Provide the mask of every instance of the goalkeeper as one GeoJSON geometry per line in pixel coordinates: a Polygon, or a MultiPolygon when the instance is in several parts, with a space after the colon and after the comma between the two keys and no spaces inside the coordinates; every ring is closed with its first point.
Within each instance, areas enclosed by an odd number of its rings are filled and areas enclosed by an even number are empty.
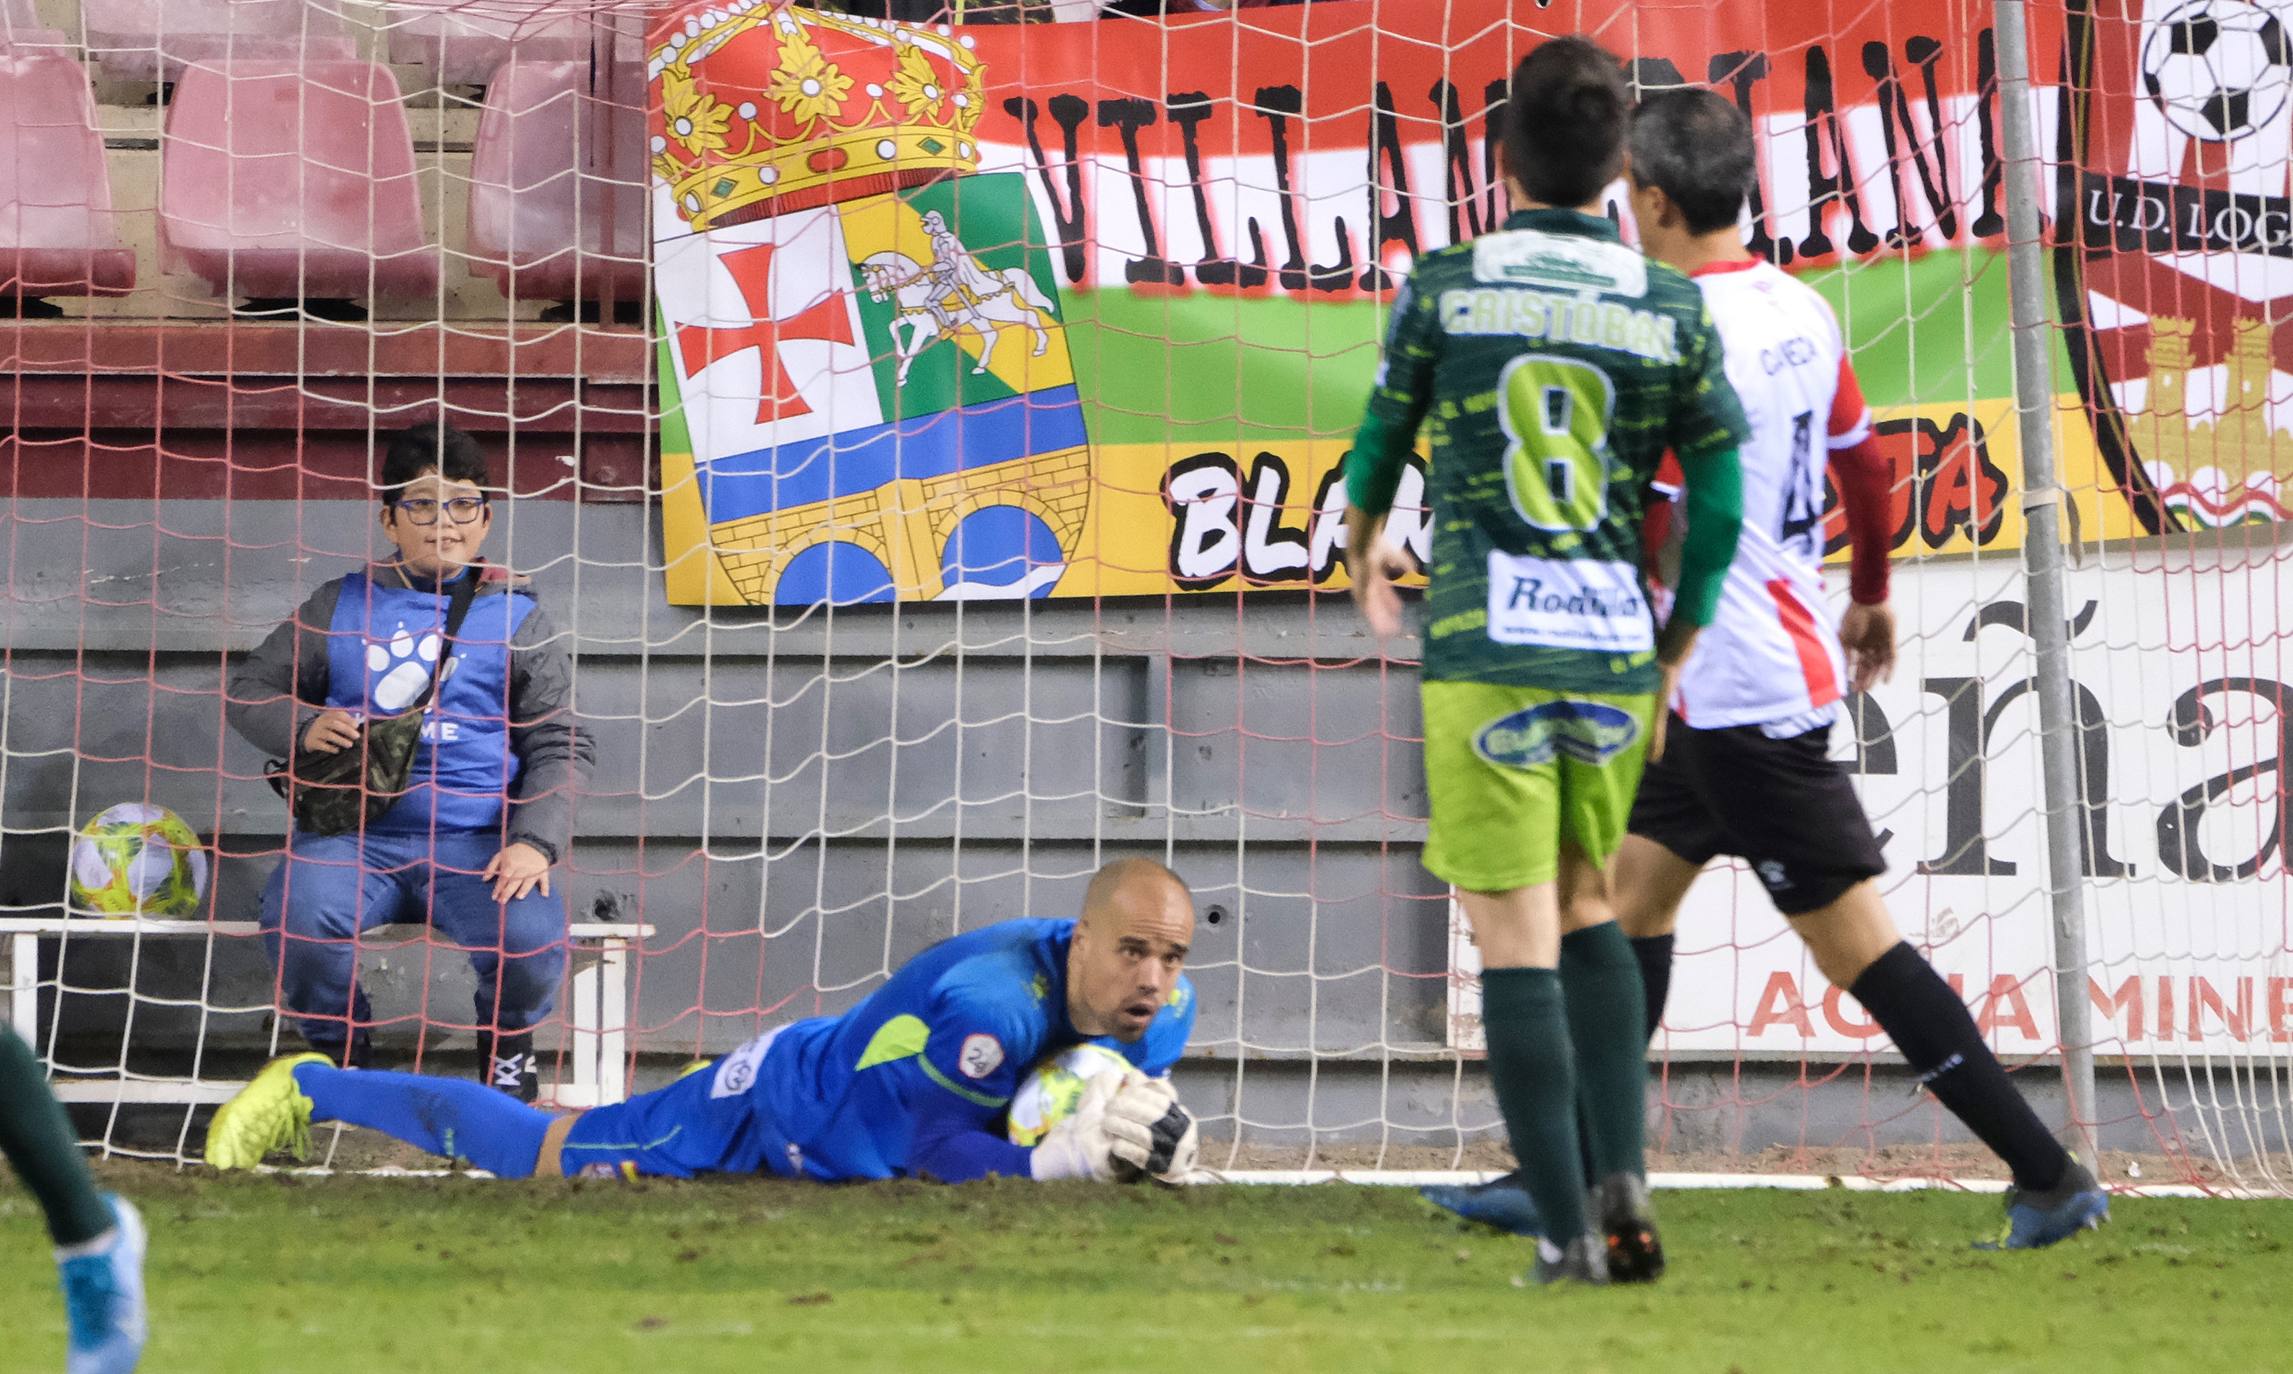
{"type": "Polygon", "coordinates": [[[1399,632],[1398,555],[1379,535],[1421,424],[1430,431],[1434,538],[1423,642],[1422,696],[1430,822],[1424,865],[1456,888],[1485,964],[1483,1017],[1490,1077],[1529,1193],[1547,1223],[1534,1272],[1538,1282],[1655,1278],[1663,1266],[1643,1179],[1645,1070],[1639,969],[1609,907],[1604,868],[1620,843],[1644,758],[1663,741],[1655,705],[1717,603],[1741,517],[1737,447],[1747,430],[1709,316],[1693,283],[1623,245],[1603,203],[1623,167],[1628,95],[1617,60],[1584,38],[1544,42],[1514,72],[1499,151],[1514,210],[1497,233],[1422,256],[1395,301],[1382,369],[1348,463],[1349,566],[1357,599],[1380,638],[1399,632]],[[1675,612],[1657,632],[1639,565],[1645,490],[1667,446],[1681,459],[1693,514],[1675,612]],[[1580,1101],[1589,1138],[1594,1200],[1575,1149],[1580,1101]]]}
{"type": "Polygon", "coordinates": [[[921,951],[849,1012],[785,1024],[662,1088],[575,1115],[555,1117],[473,1082],[331,1066],[323,1055],[277,1059],[215,1116],[206,1141],[206,1161],[220,1169],[250,1168],[281,1147],[305,1154],[313,1121],[361,1125],[505,1177],[556,1176],[689,1177],[706,1173],[761,1173],[828,1181],[922,1176],[952,1183],[993,1175],[1056,1179],[1183,1178],[1197,1157],[1197,1129],[1167,1081],[1195,1022],[1194,990],[1182,971],[1195,923],[1190,891],[1174,872],[1147,859],[1119,858],[1093,875],[1079,919],[1012,919],[952,937],[921,951]],[[1035,1062],[1088,1039],[1111,1045],[1140,1072],[1094,1077],[1079,1108],[1032,1148],[1008,1143],[1001,1124],[1020,1078],[1035,1062]]]}

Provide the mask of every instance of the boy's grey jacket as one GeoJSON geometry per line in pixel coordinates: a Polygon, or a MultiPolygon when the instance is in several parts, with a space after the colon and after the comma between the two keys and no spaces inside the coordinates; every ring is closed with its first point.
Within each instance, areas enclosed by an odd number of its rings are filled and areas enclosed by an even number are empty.
{"type": "MultiPolygon", "coordinates": [[[[510,745],[521,764],[504,842],[527,842],[555,863],[564,857],[571,841],[574,790],[590,776],[594,758],[593,741],[572,716],[572,669],[558,632],[526,578],[483,562],[478,597],[516,592],[537,601],[510,639],[510,745]]],[[[227,674],[225,713],[231,727],[271,757],[288,759],[327,699],[329,684],[328,645],[344,578],[334,578],[315,589],[293,618],[279,625],[227,674]]],[[[414,587],[397,563],[373,563],[364,572],[379,586],[414,587]]]]}

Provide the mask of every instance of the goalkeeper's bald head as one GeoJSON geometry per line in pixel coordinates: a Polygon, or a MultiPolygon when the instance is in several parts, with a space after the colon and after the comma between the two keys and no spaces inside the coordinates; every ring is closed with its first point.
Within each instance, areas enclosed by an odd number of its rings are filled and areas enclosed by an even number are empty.
{"type": "Polygon", "coordinates": [[[1173,992],[1191,944],[1195,916],[1192,895],[1182,878],[1163,864],[1139,856],[1111,860],[1095,874],[1086,892],[1069,961],[1069,1012],[1077,1029],[1087,1035],[1112,1035],[1127,1042],[1140,1038],[1173,992]]]}

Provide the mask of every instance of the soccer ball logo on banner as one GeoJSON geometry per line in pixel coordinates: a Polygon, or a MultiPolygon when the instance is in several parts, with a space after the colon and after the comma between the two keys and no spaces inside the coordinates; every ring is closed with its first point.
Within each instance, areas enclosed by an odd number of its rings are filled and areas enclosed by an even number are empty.
{"type": "Polygon", "coordinates": [[[2062,179],[2056,282],[2073,365],[2103,454],[2144,525],[2153,531],[2283,520],[2292,514],[2293,340],[2283,323],[2293,303],[2293,34],[2285,15],[2267,6],[2220,0],[2090,0],[2072,7],[2068,32],[2073,78],[2064,95],[2076,171],[2062,179]]]}
{"type": "Polygon", "coordinates": [[[697,602],[703,575],[729,600],[789,604],[1047,595],[1081,541],[1091,495],[1087,437],[1044,234],[1017,174],[980,175],[975,133],[985,96],[974,40],[948,31],[751,3],[664,18],[649,38],[658,297],[664,320],[664,447],[676,475],[689,460],[692,482],[670,481],[671,548],[705,545],[713,566],[673,569],[672,595],[697,602]]]}
{"type": "Polygon", "coordinates": [[[2263,8],[2214,0],[2190,0],[2147,29],[2142,52],[2143,88],[2173,126],[2194,138],[2232,142],[2268,126],[2284,109],[2293,81],[2293,45],[2280,18],[2263,8]]]}

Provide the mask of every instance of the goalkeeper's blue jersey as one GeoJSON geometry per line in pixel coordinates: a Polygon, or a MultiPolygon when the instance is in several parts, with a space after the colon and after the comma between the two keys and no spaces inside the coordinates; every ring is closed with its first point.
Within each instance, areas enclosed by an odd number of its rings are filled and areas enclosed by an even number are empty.
{"type": "MultiPolygon", "coordinates": [[[[1040,1060],[1085,1040],[1067,1017],[1066,965],[1075,924],[1072,919],[1014,919],[953,937],[916,954],[861,1003],[841,1015],[799,1021],[747,1045],[713,1066],[711,1092],[736,1090],[748,1097],[771,1145],[761,1163],[775,1172],[825,1179],[874,1179],[906,1175],[919,1122],[1002,1133],[1005,1111],[1020,1081],[1040,1060]]],[[[1137,1043],[1101,1040],[1150,1075],[1164,1075],[1178,1061],[1189,1039],[1196,1013],[1193,985],[1181,974],[1164,1008],[1137,1043]]]]}

